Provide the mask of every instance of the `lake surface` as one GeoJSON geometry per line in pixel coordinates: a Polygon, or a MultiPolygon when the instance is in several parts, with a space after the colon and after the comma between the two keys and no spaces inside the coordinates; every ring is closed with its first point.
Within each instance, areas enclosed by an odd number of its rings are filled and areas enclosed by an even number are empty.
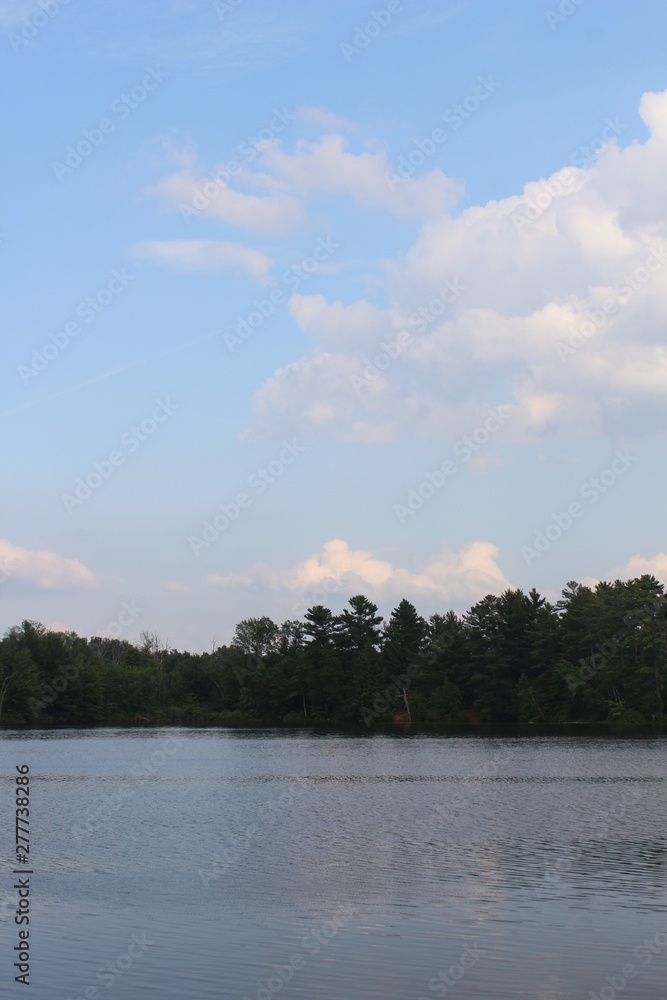
{"type": "Polygon", "coordinates": [[[480,1000],[555,1000],[559,998],[659,1000],[667,983],[667,740],[599,737],[361,736],[299,732],[171,729],[1,733],[0,802],[0,994],[23,995],[14,980],[14,802],[14,765],[28,763],[31,770],[31,987],[31,1000],[133,1000],[144,996],[183,1000],[301,998],[329,1000],[417,1000],[442,996],[480,1000]]]}

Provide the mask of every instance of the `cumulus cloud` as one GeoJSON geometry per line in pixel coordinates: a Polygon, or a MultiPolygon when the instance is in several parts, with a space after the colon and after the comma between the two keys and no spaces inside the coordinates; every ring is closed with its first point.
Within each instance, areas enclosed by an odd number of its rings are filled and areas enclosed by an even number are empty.
{"type": "MultiPolygon", "coordinates": [[[[252,435],[300,433],[304,436],[383,444],[403,437],[451,435],[465,431],[485,405],[503,403],[515,410],[510,435],[519,441],[554,434],[653,433],[667,415],[667,347],[663,335],[667,303],[667,92],[643,94],[639,108],[650,137],[621,150],[612,138],[587,168],[565,166],[549,177],[531,179],[514,195],[456,212],[461,186],[436,168],[398,182],[384,148],[365,142],[323,108],[301,108],[297,123],[329,131],[313,140],[301,138],[288,149],[281,137],[267,141],[225,181],[215,183],[189,159],[152,189],[170,210],[208,216],[252,232],[288,234],[307,221],[310,197],[332,196],[421,225],[412,246],[396,259],[379,261],[382,275],[375,288],[386,295],[382,308],[363,297],[353,302],[332,301],[321,294],[294,294],[289,303],[290,317],[311,341],[307,352],[277,370],[257,393],[252,435]],[[387,347],[403,332],[410,340],[395,357],[387,347]]],[[[239,266],[259,280],[267,280],[271,261],[258,251],[216,241],[178,241],[144,244],[140,252],[180,267],[239,266]]]]}
{"type": "MultiPolygon", "coordinates": [[[[345,304],[318,296],[295,295],[290,302],[290,314],[312,343],[308,353],[277,371],[256,395],[255,431],[274,434],[308,430],[315,436],[382,442],[401,436],[450,434],[472,417],[472,400],[507,403],[516,411],[510,433],[521,440],[556,433],[653,433],[667,415],[667,348],[663,332],[667,309],[667,93],[644,94],[639,110],[651,136],[622,150],[611,140],[588,170],[567,166],[548,177],[530,181],[518,194],[452,215],[443,209],[451,192],[434,170],[418,179],[438,193],[424,200],[432,206],[411,249],[386,265],[384,283],[389,306],[381,309],[364,299],[345,304]],[[380,370],[360,393],[354,382],[402,329],[410,335],[409,345],[380,370]]],[[[292,155],[277,146],[265,151],[266,164],[293,189],[338,192],[397,213],[422,205],[418,187],[396,189],[401,205],[393,205],[382,172],[382,153],[351,154],[340,136],[328,136],[316,143],[301,143],[292,155]]]]}
{"type": "Polygon", "coordinates": [[[300,140],[292,153],[285,151],[279,142],[269,143],[260,155],[260,163],[265,170],[282,180],[293,191],[303,195],[313,192],[322,192],[347,196],[364,207],[382,208],[398,217],[431,218],[454,207],[462,193],[462,186],[436,168],[417,178],[407,178],[400,183],[389,182],[387,175],[392,175],[392,169],[384,150],[356,152],[350,150],[348,140],[340,134],[329,134],[313,142],[300,140]]]}
{"type": "Polygon", "coordinates": [[[616,579],[634,579],[646,575],[652,575],[662,581],[667,582],[667,553],[661,552],[649,559],[639,555],[632,556],[623,568],[613,570],[613,574],[616,579]]]}
{"type": "MultiPolygon", "coordinates": [[[[348,139],[339,131],[350,131],[350,124],[320,109],[301,109],[298,118],[306,124],[341,127],[338,132],[325,135],[313,141],[299,140],[293,151],[287,151],[278,137],[247,148],[246,160],[218,164],[207,177],[199,172],[189,152],[182,159],[182,167],[147,189],[148,195],[160,197],[167,210],[179,212],[188,223],[199,217],[211,217],[244,230],[275,234],[288,234],[303,226],[307,218],[306,207],[309,195],[322,193],[347,197],[363,207],[382,209],[399,218],[428,219],[453,209],[462,193],[462,186],[436,169],[398,183],[388,182],[391,166],[384,150],[372,149],[351,150],[348,139]]],[[[165,152],[173,162],[171,147],[165,152]]]]}
{"type": "Polygon", "coordinates": [[[498,593],[511,585],[498,565],[499,549],[491,543],[474,542],[453,553],[443,546],[437,556],[417,571],[395,566],[389,561],[376,558],[367,550],[352,550],[345,540],[333,539],[325,544],[320,552],[313,553],[296,566],[280,572],[263,564],[256,564],[241,575],[209,576],[208,582],[214,586],[230,587],[255,583],[274,589],[303,593],[316,589],[324,584],[344,580],[347,591],[361,591],[378,600],[398,599],[405,596],[416,601],[427,599],[443,608],[452,603],[463,605],[476,600],[490,592],[498,593]]]}
{"type": "Polygon", "coordinates": [[[339,301],[329,303],[322,294],[304,295],[296,293],[289,300],[289,312],[303,331],[311,334],[320,343],[332,348],[344,347],[361,349],[370,347],[384,336],[391,334],[393,329],[392,315],[390,310],[382,310],[363,300],[348,306],[339,301]]]}
{"type": "Polygon", "coordinates": [[[189,593],[190,589],[185,585],[181,583],[173,581],[169,581],[166,585],[167,591],[174,592],[180,592],[189,593]]]}
{"type": "Polygon", "coordinates": [[[47,550],[32,551],[15,545],[4,539],[0,539],[0,577],[4,580],[17,580],[28,584],[38,589],[59,590],[82,588],[88,589],[98,587],[99,583],[94,574],[78,560],[69,559],[47,550]]]}
{"type": "Polygon", "coordinates": [[[236,268],[247,272],[258,282],[267,283],[273,261],[259,251],[228,242],[216,240],[163,240],[136,243],[130,250],[132,257],[169,265],[184,270],[207,270],[223,268],[236,268]]]}

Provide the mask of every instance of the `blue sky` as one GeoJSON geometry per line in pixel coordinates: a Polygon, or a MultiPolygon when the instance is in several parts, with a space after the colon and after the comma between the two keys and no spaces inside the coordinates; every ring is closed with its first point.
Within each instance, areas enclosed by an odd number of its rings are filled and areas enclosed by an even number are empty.
{"type": "Polygon", "coordinates": [[[425,613],[464,608],[491,591],[534,586],[554,600],[571,578],[589,582],[650,572],[667,580],[663,513],[667,280],[667,88],[664,3],[589,0],[382,4],[180,0],[16,1],[0,3],[6,121],[0,250],[3,280],[2,440],[7,474],[0,552],[3,627],[31,618],[87,635],[111,633],[135,642],[143,628],[158,631],[171,645],[197,650],[228,640],[238,619],[264,613],[282,621],[319,602],[338,610],[353,593],[367,593],[385,614],[405,595],[425,613]]]}

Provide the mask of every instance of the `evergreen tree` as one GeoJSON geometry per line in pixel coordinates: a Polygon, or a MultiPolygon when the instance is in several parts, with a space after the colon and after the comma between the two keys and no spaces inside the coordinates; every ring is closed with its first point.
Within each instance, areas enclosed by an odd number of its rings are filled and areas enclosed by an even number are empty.
{"type": "Polygon", "coordinates": [[[510,589],[498,596],[488,594],[460,618],[453,612],[432,615],[427,624],[407,598],[400,601],[383,627],[376,604],[357,594],[338,617],[321,604],[308,609],[302,622],[288,620],[279,627],[268,617],[244,619],[237,627],[231,644],[200,655],[174,650],[155,633],[145,632],[140,645],[97,637],[86,640],[71,632],[53,632],[29,619],[9,630],[0,642],[0,723],[4,726],[276,724],[406,721],[455,724],[479,714],[482,722],[531,724],[609,721],[624,725],[664,726],[667,691],[667,598],[663,585],[651,575],[632,580],[599,583],[594,589],[570,581],[554,607],[536,593],[510,589]]]}

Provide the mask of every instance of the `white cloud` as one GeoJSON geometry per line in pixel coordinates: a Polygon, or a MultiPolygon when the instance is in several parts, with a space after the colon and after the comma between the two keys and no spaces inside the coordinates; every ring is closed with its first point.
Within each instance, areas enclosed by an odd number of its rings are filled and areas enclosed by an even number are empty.
{"type": "Polygon", "coordinates": [[[650,131],[649,139],[620,150],[615,142],[608,143],[591,169],[564,168],[551,177],[526,184],[522,193],[450,216],[442,209],[453,190],[436,170],[396,190],[402,202],[392,205],[382,173],[384,153],[349,153],[341,136],[329,136],[316,143],[299,143],[293,155],[275,145],[265,151],[265,165],[295,191],[319,190],[340,193],[395,212],[428,208],[428,216],[409,252],[386,265],[384,284],[390,306],[381,310],[364,299],[345,304],[317,296],[295,295],[290,302],[291,315],[313,344],[308,353],[275,373],[256,395],[255,431],[281,434],[299,432],[321,437],[384,442],[405,435],[451,436],[473,417],[473,401],[511,404],[515,412],[509,435],[522,439],[556,433],[580,436],[582,432],[654,433],[667,418],[667,346],[663,332],[667,301],[667,93],[643,95],[639,110],[650,131]],[[403,328],[412,335],[412,343],[362,392],[355,392],[351,375],[359,375],[387,336],[403,328]],[[443,307],[441,294],[445,280],[458,284],[462,292],[443,307]]]}
{"type": "Polygon", "coordinates": [[[136,243],[131,249],[131,255],[136,258],[148,260],[186,270],[206,270],[224,268],[234,268],[245,270],[257,281],[264,283],[269,281],[269,274],[273,261],[257,250],[249,249],[237,244],[215,240],[165,240],[136,243]]]}
{"type": "Polygon", "coordinates": [[[345,579],[346,589],[350,592],[361,591],[378,600],[406,597],[417,601],[425,599],[444,607],[453,602],[463,605],[477,600],[491,592],[498,593],[511,585],[497,563],[499,551],[495,545],[483,542],[474,542],[454,553],[443,547],[437,556],[416,572],[392,565],[389,561],[375,558],[366,550],[351,550],[345,540],[335,539],[323,545],[322,550],[309,556],[295,567],[281,572],[258,563],[239,576],[209,576],[208,582],[216,586],[230,587],[255,583],[275,589],[304,593],[320,587],[323,583],[345,579]]]}
{"type": "MultiPolygon", "coordinates": [[[[256,150],[252,161],[245,162],[238,155],[236,165],[220,163],[207,175],[198,174],[190,152],[181,155],[183,167],[147,189],[147,194],[161,198],[167,210],[180,212],[188,223],[199,216],[210,217],[245,230],[276,234],[289,234],[306,223],[306,199],[313,193],[345,196],[366,208],[380,208],[400,218],[433,218],[453,208],[462,193],[462,186],[437,169],[399,183],[390,183],[386,177],[393,170],[384,150],[350,151],[347,138],[339,134],[327,134],[314,141],[299,140],[293,152],[286,152],[280,139],[269,140],[256,150]],[[251,193],[254,188],[269,192],[262,195],[251,193]]],[[[323,125],[339,120],[320,109],[302,109],[298,116],[323,125]]],[[[174,159],[173,146],[165,145],[165,155],[171,163],[174,159]]]]}
{"type": "MultiPolygon", "coordinates": [[[[182,213],[187,222],[198,216],[212,217],[236,227],[254,232],[273,233],[290,233],[302,223],[304,217],[301,203],[292,196],[281,192],[262,197],[236,190],[226,183],[224,172],[220,182],[215,182],[211,176],[198,177],[189,169],[176,172],[156,185],[149,187],[147,193],[161,197],[168,209],[182,213]]],[[[221,172],[223,164],[215,170],[221,172]]]]}
{"type": "Polygon", "coordinates": [[[284,427],[298,426],[300,436],[307,440],[315,436],[341,438],[358,443],[388,443],[396,438],[400,432],[401,411],[396,409],[392,417],[387,417],[382,382],[370,384],[364,401],[354,395],[351,379],[363,372],[363,363],[348,355],[317,350],[294,363],[276,371],[273,377],[256,395],[256,428],[278,435],[284,427]],[[377,423],[370,419],[361,419],[371,417],[376,398],[378,408],[382,408],[382,413],[377,423]]]}
{"type": "Polygon", "coordinates": [[[83,588],[88,589],[98,587],[99,583],[94,574],[78,560],[69,559],[47,550],[33,551],[17,546],[4,539],[0,539],[0,574],[10,581],[14,579],[26,583],[39,589],[56,590],[83,588]]]}
{"type": "Polygon", "coordinates": [[[290,297],[289,305],[290,314],[304,332],[313,334],[317,341],[324,346],[334,348],[355,348],[362,351],[393,332],[393,318],[390,310],[383,311],[363,300],[347,306],[338,301],[330,303],[321,294],[308,296],[296,293],[290,297]]]}
{"type": "Polygon", "coordinates": [[[189,593],[190,589],[185,585],[181,583],[173,581],[169,581],[166,585],[166,590],[172,592],[180,592],[189,593]]]}
{"type": "Polygon", "coordinates": [[[437,168],[415,179],[408,179],[392,185],[385,176],[393,171],[384,151],[366,151],[358,153],[349,151],[347,138],[332,133],[314,142],[299,140],[293,153],[287,153],[279,142],[269,143],[258,159],[263,168],[286,183],[293,192],[304,195],[314,191],[348,196],[365,208],[374,207],[382,208],[399,217],[427,218],[440,215],[455,205],[462,192],[461,184],[448,178],[437,168]]]}
{"type": "Polygon", "coordinates": [[[163,168],[165,164],[175,165],[183,169],[194,167],[197,158],[195,148],[177,145],[175,141],[175,129],[171,129],[156,140],[156,148],[149,161],[151,166],[155,169],[163,168]]]}
{"type": "Polygon", "coordinates": [[[47,630],[50,632],[67,633],[75,630],[70,628],[67,624],[61,621],[55,621],[47,626],[47,630]]]}
{"type": "Polygon", "coordinates": [[[298,112],[298,118],[302,123],[320,128],[324,131],[347,132],[357,132],[359,127],[354,123],[323,108],[319,107],[301,107],[298,112]]]}
{"type": "Polygon", "coordinates": [[[649,559],[639,555],[633,556],[623,568],[613,570],[612,572],[615,579],[620,579],[624,580],[637,578],[643,575],[652,575],[662,581],[667,582],[667,553],[661,552],[649,559]]]}

